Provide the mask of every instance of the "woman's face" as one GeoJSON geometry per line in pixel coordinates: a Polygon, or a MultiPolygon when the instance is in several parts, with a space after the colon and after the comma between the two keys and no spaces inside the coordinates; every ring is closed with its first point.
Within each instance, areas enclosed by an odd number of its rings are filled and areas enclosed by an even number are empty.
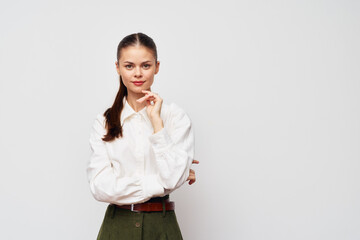
{"type": "Polygon", "coordinates": [[[121,76],[124,84],[127,88],[129,94],[135,93],[136,94],[143,94],[140,90],[149,90],[154,80],[154,75],[158,73],[159,69],[159,61],[156,62],[154,57],[152,51],[146,47],[137,45],[138,46],[129,46],[125,48],[121,49],[121,54],[119,61],[115,63],[118,74],[121,76]]]}

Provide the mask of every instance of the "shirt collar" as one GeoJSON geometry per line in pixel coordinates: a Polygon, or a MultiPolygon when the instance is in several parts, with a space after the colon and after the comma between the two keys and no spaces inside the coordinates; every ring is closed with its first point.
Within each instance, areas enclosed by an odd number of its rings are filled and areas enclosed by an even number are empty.
{"type": "Polygon", "coordinates": [[[131,107],[126,99],[126,96],[124,96],[123,101],[123,109],[121,113],[121,117],[120,122],[121,120],[121,125],[123,125],[124,121],[129,117],[135,114],[139,114],[143,116],[146,121],[148,120],[147,114],[146,111],[147,107],[146,106],[138,112],[137,112],[131,107]]]}

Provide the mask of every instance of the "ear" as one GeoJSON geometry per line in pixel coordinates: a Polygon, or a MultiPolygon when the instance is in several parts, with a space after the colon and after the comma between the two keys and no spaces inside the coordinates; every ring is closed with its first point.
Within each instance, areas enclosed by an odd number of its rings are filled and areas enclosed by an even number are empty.
{"type": "Polygon", "coordinates": [[[120,75],[120,70],[118,61],[115,61],[116,69],[119,75],[120,75]]]}
{"type": "Polygon", "coordinates": [[[160,63],[158,60],[156,64],[155,74],[157,74],[159,70],[160,63]]]}

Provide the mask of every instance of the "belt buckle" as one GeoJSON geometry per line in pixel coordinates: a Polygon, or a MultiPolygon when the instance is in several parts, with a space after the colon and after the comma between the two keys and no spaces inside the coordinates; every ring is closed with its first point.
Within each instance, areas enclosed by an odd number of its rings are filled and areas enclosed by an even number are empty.
{"type": "Polygon", "coordinates": [[[131,211],[134,212],[141,212],[137,210],[134,210],[134,204],[131,204],[131,211]]]}

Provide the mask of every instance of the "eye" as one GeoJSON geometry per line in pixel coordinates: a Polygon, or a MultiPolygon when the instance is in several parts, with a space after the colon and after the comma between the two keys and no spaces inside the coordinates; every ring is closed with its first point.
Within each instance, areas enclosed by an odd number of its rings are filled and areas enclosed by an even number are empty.
{"type": "Polygon", "coordinates": [[[148,64],[144,64],[144,66],[143,64],[144,68],[148,68],[152,65],[148,64]]]}
{"type": "Polygon", "coordinates": [[[127,69],[131,69],[132,67],[132,65],[125,65],[126,70],[127,69]]]}

